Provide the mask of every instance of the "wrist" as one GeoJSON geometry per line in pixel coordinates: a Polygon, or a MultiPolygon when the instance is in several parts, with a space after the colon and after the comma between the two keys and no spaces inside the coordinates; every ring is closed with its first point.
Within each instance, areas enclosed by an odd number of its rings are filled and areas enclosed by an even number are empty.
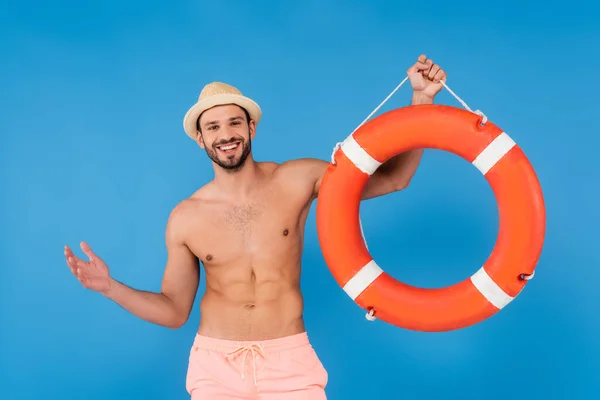
{"type": "Polygon", "coordinates": [[[109,277],[108,280],[108,287],[106,290],[102,291],[101,292],[102,295],[110,299],[112,299],[117,288],[118,284],[118,282],[111,277],[109,277]]]}
{"type": "Polygon", "coordinates": [[[416,91],[414,92],[413,93],[411,105],[425,104],[433,104],[433,97],[427,95],[421,92],[416,91]]]}

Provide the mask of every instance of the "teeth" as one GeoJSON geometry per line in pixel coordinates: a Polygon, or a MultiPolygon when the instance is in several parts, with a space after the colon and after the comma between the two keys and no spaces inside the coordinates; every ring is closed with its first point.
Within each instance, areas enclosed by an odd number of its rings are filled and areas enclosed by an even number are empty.
{"type": "Polygon", "coordinates": [[[237,143],[235,144],[225,146],[221,146],[220,149],[224,151],[230,150],[236,148],[238,144],[237,143]]]}

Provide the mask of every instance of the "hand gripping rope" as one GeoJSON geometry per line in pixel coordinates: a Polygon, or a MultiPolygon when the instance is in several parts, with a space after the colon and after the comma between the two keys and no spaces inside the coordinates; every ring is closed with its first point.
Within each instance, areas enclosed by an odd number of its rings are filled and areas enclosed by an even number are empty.
{"type": "MultiPolygon", "coordinates": [[[[395,93],[410,78],[407,75],[396,87],[362,122],[352,131],[348,137],[350,137],[378,111],[395,93]]],[[[467,110],[481,117],[481,126],[485,125],[488,119],[486,115],[482,111],[478,110],[473,111],[464,100],[459,97],[455,92],[450,89],[444,81],[440,81],[443,87],[447,89],[450,94],[467,110]]],[[[371,322],[376,320],[374,308],[370,308],[364,317],[371,322]]],[[[336,164],[335,157],[335,153],[344,142],[338,142],[334,147],[331,156],[331,162],[334,166],[336,164]]],[[[360,231],[367,250],[368,247],[364,233],[360,216],[359,221],[360,231]]],[[[530,275],[523,274],[519,277],[524,280],[531,280],[536,272],[534,272],[530,275]]]]}
{"type": "MultiPolygon", "coordinates": [[[[407,75],[402,81],[362,122],[351,132],[350,136],[358,130],[365,123],[382,107],[409,78],[407,75]]],[[[464,100],[463,100],[457,95],[446,85],[445,81],[439,81],[449,92],[453,96],[459,101],[464,108],[473,113],[480,116],[482,120],[481,124],[484,125],[487,121],[487,117],[482,111],[478,110],[473,111],[467,104],[464,100]]],[[[336,164],[334,156],[335,153],[339,148],[342,144],[342,142],[338,142],[335,146],[331,155],[331,163],[335,165],[336,164]]]]}

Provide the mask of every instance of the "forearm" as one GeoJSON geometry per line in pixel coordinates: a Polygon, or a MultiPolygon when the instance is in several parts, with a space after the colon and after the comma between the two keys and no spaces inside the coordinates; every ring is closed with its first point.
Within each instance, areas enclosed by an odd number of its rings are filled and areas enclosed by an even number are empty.
{"type": "MultiPolygon", "coordinates": [[[[412,149],[399,154],[393,157],[387,161],[380,167],[379,172],[387,177],[386,178],[394,183],[394,187],[401,189],[407,186],[416,172],[420,163],[424,150],[425,149],[412,149]]],[[[427,96],[422,95],[418,93],[413,93],[411,105],[429,104],[433,104],[433,99],[427,96]]]]}
{"type": "Polygon", "coordinates": [[[177,308],[168,297],[161,293],[156,293],[134,289],[118,281],[111,279],[110,289],[103,295],[112,300],[126,310],[138,317],[151,323],[175,329],[179,327],[183,324],[184,318],[177,312],[177,308]]]}

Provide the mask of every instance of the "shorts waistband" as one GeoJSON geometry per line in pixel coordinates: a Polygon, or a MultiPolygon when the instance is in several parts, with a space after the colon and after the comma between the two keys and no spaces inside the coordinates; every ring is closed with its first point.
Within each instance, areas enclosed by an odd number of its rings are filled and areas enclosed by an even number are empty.
{"type": "Polygon", "coordinates": [[[302,332],[297,334],[272,339],[251,341],[244,340],[244,341],[222,339],[205,336],[197,333],[195,336],[193,346],[199,349],[209,350],[227,353],[233,352],[242,347],[259,346],[265,352],[277,352],[305,346],[310,344],[307,333],[302,332]]]}

